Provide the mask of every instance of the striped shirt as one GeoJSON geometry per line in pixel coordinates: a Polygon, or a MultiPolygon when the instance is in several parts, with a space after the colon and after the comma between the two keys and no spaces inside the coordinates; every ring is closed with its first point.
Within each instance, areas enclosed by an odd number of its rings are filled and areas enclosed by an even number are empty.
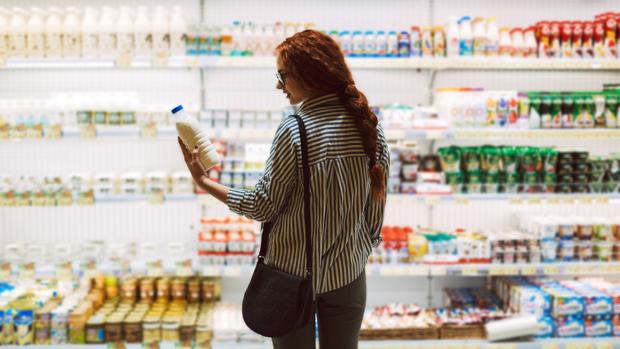
{"type": "MultiPolygon", "coordinates": [[[[369,161],[364,151],[362,138],[353,119],[334,93],[303,102],[298,110],[307,130],[308,156],[310,169],[314,291],[319,294],[343,287],[354,281],[364,270],[369,254],[379,241],[386,200],[380,201],[372,199],[368,169],[369,161]]],[[[281,123],[276,132],[264,174],[253,190],[230,189],[226,203],[232,211],[258,221],[273,223],[265,263],[292,274],[304,277],[306,260],[305,253],[303,202],[303,180],[300,142],[297,121],[292,117],[288,117],[281,123]]],[[[376,161],[382,165],[387,179],[389,171],[389,152],[381,127],[378,127],[379,142],[376,161]]]]}

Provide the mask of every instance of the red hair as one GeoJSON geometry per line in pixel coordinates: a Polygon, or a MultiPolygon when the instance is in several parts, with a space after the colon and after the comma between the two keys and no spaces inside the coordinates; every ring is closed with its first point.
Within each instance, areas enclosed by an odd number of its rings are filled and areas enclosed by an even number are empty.
{"type": "Polygon", "coordinates": [[[287,74],[292,76],[306,88],[319,94],[336,93],[346,108],[349,114],[353,116],[357,127],[362,137],[365,153],[369,160],[369,172],[373,197],[380,200],[385,199],[385,178],[383,168],[377,161],[378,136],[377,131],[378,119],[369,107],[367,98],[362,92],[358,90],[338,44],[329,36],[318,31],[312,30],[305,30],[288,38],[277,47],[276,51],[287,70],[287,74]]]}

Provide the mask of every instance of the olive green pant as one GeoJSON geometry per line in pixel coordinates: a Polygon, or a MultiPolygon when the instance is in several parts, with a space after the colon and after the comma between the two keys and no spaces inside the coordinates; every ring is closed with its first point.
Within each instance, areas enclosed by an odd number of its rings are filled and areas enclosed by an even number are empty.
{"type": "MultiPolygon", "coordinates": [[[[325,293],[316,296],[316,308],[318,323],[318,330],[320,349],[358,349],[358,339],[366,302],[366,282],[365,271],[354,282],[341,288],[325,293]]],[[[310,321],[308,325],[282,337],[272,339],[274,349],[315,349],[315,321],[310,321]]]]}

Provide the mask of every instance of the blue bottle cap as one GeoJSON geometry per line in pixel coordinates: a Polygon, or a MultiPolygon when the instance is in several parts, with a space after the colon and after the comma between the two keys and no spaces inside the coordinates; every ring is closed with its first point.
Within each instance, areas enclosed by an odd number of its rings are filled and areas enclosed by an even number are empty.
{"type": "Polygon", "coordinates": [[[183,110],[183,106],[181,105],[179,105],[177,106],[170,111],[174,114],[182,110],[183,110]]]}

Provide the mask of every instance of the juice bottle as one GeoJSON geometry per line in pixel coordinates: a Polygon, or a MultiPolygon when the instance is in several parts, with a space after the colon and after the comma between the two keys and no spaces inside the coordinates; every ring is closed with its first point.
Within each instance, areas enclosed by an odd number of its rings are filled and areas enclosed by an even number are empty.
{"type": "Polygon", "coordinates": [[[561,22],[561,56],[567,58],[573,58],[572,35],[573,26],[572,23],[568,21],[561,22]]]}
{"type": "Polygon", "coordinates": [[[617,39],[618,41],[617,34],[617,21],[615,13],[607,13],[605,19],[605,40],[604,44],[606,48],[607,52],[606,52],[608,56],[613,57],[617,57],[617,39]]]}
{"type": "Polygon", "coordinates": [[[448,57],[455,57],[459,56],[459,31],[458,18],[455,16],[450,16],[446,41],[446,49],[448,57]]]}
{"type": "Polygon", "coordinates": [[[584,31],[583,22],[578,21],[574,21],[576,22],[572,22],[572,41],[573,57],[578,58],[582,58],[584,54],[583,53],[583,47],[582,49],[583,41],[583,29],[584,31]]]}
{"type": "Polygon", "coordinates": [[[117,52],[117,32],[116,28],[117,24],[117,18],[116,11],[110,7],[104,7],[103,10],[101,20],[99,23],[99,53],[102,57],[111,58],[115,56],[117,52]]]}
{"type": "Polygon", "coordinates": [[[375,31],[366,31],[364,35],[364,47],[363,56],[370,57],[376,57],[377,55],[377,47],[376,36],[374,32],[375,31]]]}
{"type": "Polygon", "coordinates": [[[459,54],[462,56],[471,56],[473,53],[473,36],[471,24],[471,19],[468,15],[460,19],[459,26],[459,54]]]}
{"type": "Polygon", "coordinates": [[[582,40],[582,53],[584,58],[594,58],[595,54],[594,53],[593,41],[594,33],[594,22],[590,21],[584,22],[584,26],[582,40]]]}
{"type": "Polygon", "coordinates": [[[480,17],[476,17],[473,21],[473,54],[476,56],[483,56],[486,54],[487,40],[487,36],[485,23],[484,18],[480,17]]]}
{"type": "Polygon", "coordinates": [[[410,33],[406,31],[401,31],[399,38],[399,56],[402,57],[422,57],[422,37],[420,27],[416,26],[412,26],[410,33]]]}
{"type": "Polygon", "coordinates": [[[340,37],[341,49],[344,56],[351,56],[353,52],[353,39],[350,31],[343,31],[341,32],[340,33],[340,37]]]}
{"type": "Polygon", "coordinates": [[[46,57],[58,58],[62,56],[62,38],[61,34],[62,30],[62,23],[59,9],[55,8],[48,8],[48,14],[45,25],[45,51],[46,57]]]}
{"type": "Polygon", "coordinates": [[[506,127],[508,123],[509,115],[509,102],[508,97],[507,99],[505,95],[501,94],[497,97],[497,116],[496,125],[500,127],[506,127]]]}
{"type": "Polygon", "coordinates": [[[179,136],[186,147],[189,151],[193,151],[193,149],[198,148],[199,154],[199,159],[205,171],[208,170],[215,166],[220,162],[218,154],[215,147],[210,141],[207,135],[196,118],[192,117],[186,113],[181,105],[180,105],[171,110],[173,115],[179,136]]]}
{"type": "Polygon", "coordinates": [[[530,101],[529,116],[529,129],[537,129],[541,128],[541,121],[542,123],[541,114],[541,105],[542,101],[539,95],[535,94],[528,95],[530,101]]]}
{"type": "Polygon", "coordinates": [[[433,29],[433,55],[436,57],[446,57],[446,50],[445,41],[446,43],[445,31],[443,26],[438,26],[433,29]]]}
{"type": "Polygon", "coordinates": [[[387,41],[387,56],[390,57],[398,57],[398,48],[399,44],[398,35],[396,31],[390,31],[388,32],[387,41]]]}
{"type": "Polygon", "coordinates": [[[616,128],[620,126],[618,123],[618,95],[614,93],[610,93],[605,95],[605,110],[606,128],[616,128]]]}
{"type": "Polygon", "coordinates": [[[81,33],[80,35],[81,28],[78,8],[71,7],[67,9],[62,28],[62,39],[63,56],[72,58],[79,57],[81,53],[81,33]]]}
{"type": "Polygon", "coordinates": [[[525,30],[524,34],[525,42],[525,49],[524,56],[527,57],[535,57],[537,54],[537,43],[535,33],[535,28],[533,27],[529,27],[525,30]]]}
{"type": "Polygon", "coordinates": [[[353,46],[352,57],[362,57],[364,56],[365,46],[364,41],[364,37],[361,31],[354,31],[352,35],[353,42],[353,46]]]}
{"type": "Polygon", "coordinates": [[[605,45],[605,20],[597,20],[594,25],[593,41],[593,45],[594,57],[599,58],[603,58],[607,56],[607,51],[605,45]]]}
{"type": "Polygon", "coordinates": [[[25,57],[27,54],[27,45],[26,38],[27,32],[26,11],[21,8],[14,8],[8,28],[9,48],[8,52],[10,57],[25,57]]]}
{"type": "Polygon", "coordinates": [[[526,52],[524,35],[523,34],[523,30],[520,28],[515,28],[510,32],[511,36],[511,40],[512,44],[511,51],[511,56],[516,57],[524,57],[526,52]]]}
{"type": "Polygon", "coordinates": [[[549,57],[549,53],[551,45],[551,31],[549,22],[543,21],[536,24],[536,29],[539,37],[538,56],[540,58],[544,58],[549,57]]]}
{"type": "Polygon", "coordinates": [[[82,57],[87,58],[94,58],[98,57],[99,47],[99,34],[100,34],[98,22],[98,17],[97,13],[95,9],[91,7],[87,7],[84,11],[84,16],[82,17],[81,30],[82,54],[81,52],[82,57]]]}
{"type": "Polygon", "coordinates": [[[173,6],[173,11],[170,20],[169,28],[170,30],[170,51],[171,55],[177,56],[184,55],[186,50],[185,43],[185,38],[187,31],[187,25],[183,15],[181,6],[173,6]]]}
{"type": "Polygon", "coordinates": [[[500,36],[498,27],[496,21],[495,17],[490,17],[487,19],[486,32],[486,45],[485,52],[487,56],[497,56],[499,49],[499,44],[500,36]]]}
{"type": "Polygon", "coordinates": [[[549,95],[545,95],[541,97],[540,112],[541,128],[546,129],[551,128],[553,124],[552,111],[552,99],[549,95]]]}
{"type": "Polygon", "coordinates": [[[511,56],[512,52],[512,42],[509,29],[505,27],[504,27],[500,29],[500,37],[498,51],[498,55],[503,57],[507,57],[511,56]]]}
{"type": "Polygon", "coordinates": [[[550,39],[549,57],[559,57],[561,53],[561,44],[560,40],[561,36],[561,27],[560,22],[555,21],[550,23],[550,35],[551,41],[550,39]]]}
{"type": "Polygon", "coordinates": [[[573,112],[574,108],[574,100],[572,95],[567,95],[563,97],[562,102],[561,111],[562,115],[561,128],[573,128],[574,126],[573,112]]]}
{"type": "Polygon", "coordinates": [[[377,32],[376,41],[376,56],[381,57],[385,57],[387,56],[388,44],[388,39],[384,31],[379,31],[377,32]]]}
{"type": "Polygon", "coordinates": [[[43,18],[44,14],[43,10],[37,7],[33,7],[30,11],[30,17],[28,21],[27,28],[27,37],[28,57],[36,57],[40,58],[44,56],[45,50],[44,29],[45,27],[43,18]]]}
{"type": "Polygon", "coordinates": [[[562,126],[562,98],[561,96],[557,94],[552,97],[551,106],[551,119],[552,121],[551,128],[561,128],[562,126]]]}
{"type": "Polygon", "coordinates": [[[424,26],[422,29],[421,46],[422,44],[422,56],[427,57],[432,57],[433,55],[433,47],[432,28],[429,26],[424,26]]]}

